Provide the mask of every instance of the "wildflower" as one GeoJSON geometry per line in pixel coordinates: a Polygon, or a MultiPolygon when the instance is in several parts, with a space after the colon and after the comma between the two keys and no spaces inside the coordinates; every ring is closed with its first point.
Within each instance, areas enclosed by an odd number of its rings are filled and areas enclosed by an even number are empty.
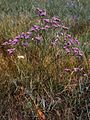
{"type": "Polygon", "coordinates": [[[56,28],[61,27],[61,25],[57,24],[52,24],[52,26],[56,28]]]}
{"type": "Polygon", "coordinates": [[[76,47],[72,48],[74,53],[74,54],[79,55],[80,51],[79,48],[76,47]]]}
{"type": "Polygon", "coordinates": [[[51,27],[49,25],[45,25],[45,27],[42,27],[41,30],[47,30],[51,27]]]}
{"type": "Polygon", "coordinates": [[[32,32],[27,32],[27,34],[31,36],[32,34],[32,32]]]}
{"type": "Polygon", "coordinates": [[[25,35],[25,39],[29,39],[30,37],[30,35],[25,35]]]}
{"type": "Polygon", "coordinates": [[[64,46],[65,51],[68,53],[70,53],[70,48],[69,50],[68,46],[64,46]]]}
{"type": "Polygon", "coordinates": [[[42,16],[46,16],[46,11],[43,11],[38,15],[42,16]]]}
{"type": "Polygon", "coordinates": [[[71,46],[71,42],[69,40],[66,44],[66,46],[71,46]]]}
{"type": "Polygon", "coordinates": [[[70,49],[69,48],[65,48],[66,52],[69,53],[70,53],[70,49]]]}
{"type": "Polygon", "coordinates": [[[11,45],[15,45],[16,44],[20,41],[19,40],[15,38],[15,39],[11,41],[11,45]]]}
{"type": "Polygon", "coordinates": [[[20,39],[22,37],[19,35],[14,38],[16,39],[20,39]]]}
{"type": "Polygon", "coordinates": [[[46,11],[43,10],[39,8],[36,9],[39,16],[46,16],[46,11]]]}
{"type": "Polygon", "coordinates": [[[15,51],[15,48],[9,48],[11,49],[7,49],[7,51],[10,55],[11,54],[15,51]]]}
{"type": "Polygon", "coordinates": [[[80,43],[75,37],[74,39],[75,43],[78,45],[80,45],[80,43]]]}
{"type": "Polygon", "coordinates": [[[12,40],[10,39],[7,43],[7,41],[2,44],[3,45],[15,45],[18,41],[18,39],[14,38],[16,39],[12,40]]]}
{"type": "Polygon", "coordinates": [[[26,37],[26,33],[22,32],[19,36],[15,37],[17,38],[20,37],[18,38],[22,38],[21,39],[26,37]]]}
{"type": "Polygon", "coordinates": [[[79,48],[75,47],[71,49],[75,50],[73,51],[79,51],[79,48]]]}
{"type": "Polygon", "coordinates": [[[40,30],[40,26],[36,25],[34,25],[31,29],[31,31],[35,31],[36,32],[40,30]]]}
{"type": "Polygon", "coordinates": [[[35,40],[38,42],[42,41],[42,36],[39,36],[39,35],[35,37],[35,40]]]}
{"type": "Polygon", "coordinates": [[[75,55],[79,56],[83,56],[83,52],[78,48],[77,47],[73,47],[72,49],[75,55]]]}
{"type": "Polygon", "coordinates": [[[75,41],[74,43],[73,38],[70,38],[69,40],[71,44],[71,45],[75,45],[75,41]]]}
{"type": "Polygon", "coordinates": [[[56,21],[52,20],[51,21],[51,26],[56,27],[54,28],[61,27],[60,23],[56,21]]]}
{"type": "Polygon", "coordinates": [[[25,36],[24,35],[20,35],[20,37],[22,40],[25,36]]]}
{"type": "Polygon", "coordinates": [[[46,23],[50,23],[50,20],[48,19],[44,19],[42,20],[46,23]]]}
{"type": "Polygon", "coordinates": [[[57,17],[54,16],[52,19],[54,21],[61,22],[61,20],[57,17]]]}

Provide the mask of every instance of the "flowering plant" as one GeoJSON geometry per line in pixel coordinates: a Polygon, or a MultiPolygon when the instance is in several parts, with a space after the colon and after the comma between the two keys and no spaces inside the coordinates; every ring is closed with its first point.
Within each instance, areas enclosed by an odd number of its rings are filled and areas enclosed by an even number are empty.
{"type": "Polygon", "coordinates": [[[83,54],[81,50],[79,48],[80,42],[75,38],[73,38],[69,33],[68,35],[69,29],[69,28],[65,26],[61,19],[58,19],[60,18],[55,16],[51,18],[47,16],[47,15],[46,11],[39,8],[38,9],[37,7],[36,12],[38,15],[40,20],[39,24],[36,24],[31,27],[29,31],[25,33],[26,32],[23,32],[19,35],[14,38],[4,42],[2,45],[4,46],[8,46],[7,49],[7,51],[10,55],[14,53],[16,49],[17,48],[22,47],[22,49],[24,48],[28,49],[27,48],[33,45],[30,44],[37,45],[39,45],[39,43],[42,47],[43,45],[42,49],[46,48],[45,46],[49,45],[48,46],[48,47],[51,46],[55,48],[58,44],[59,48],[61,44],[62,45],[64,50],[65,50],[67,54],[72,54],[78,56],[83,56],[83,54]]]}

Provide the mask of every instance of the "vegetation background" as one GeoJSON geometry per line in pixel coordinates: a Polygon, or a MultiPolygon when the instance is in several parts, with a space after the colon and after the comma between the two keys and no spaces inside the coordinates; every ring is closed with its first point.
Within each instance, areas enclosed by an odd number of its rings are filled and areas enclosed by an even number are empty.
{"type": "MultiPolygon", "coordinates": [[[[90,120],[90,0],[0,0],[0,120],[90,120]],[[57,53],[58,49],[50,51],[44,47],[39,50],[37,46],[33,46],[31,51],[29,47],[28,52],[24,49],[23,51],[19,49],[15,56],[10,56],[5,52],[5,48],[2,47],[2,43],[7,40],[11,39],[23,32],[27,32],[32,25],[36,24],[38,20],[35,10],[38,7],[42,9],[45,9],[50,17],[57,16],[63,21],[65,25],[69,27],[69,33],[80,41],[80,49],[84,52],[84,56],[79,62],[76,57],[71,55],[70,56],[65,53],[60,52],[60,57],[57,61],[55,58],[55,54],[57,53]],[[80,71],[65,72],[65,69],[68,68],[71,70],[76,70],[76,68],[80,67],[83,69],[81,73],[80,71]],[[20,55],[26,56],[24,59],[19,59],[16,57],[20,55]],[[43,56],[39,56],[42,50],[45,55],[45,59],[43,56]]],[[[59,49],[62,51],[62,48],[59,49]]]]}

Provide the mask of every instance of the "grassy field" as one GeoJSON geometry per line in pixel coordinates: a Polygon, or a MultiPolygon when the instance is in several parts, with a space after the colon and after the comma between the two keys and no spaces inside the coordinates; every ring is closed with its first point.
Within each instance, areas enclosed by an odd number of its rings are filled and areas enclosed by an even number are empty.
{"type": "Polygon", "coordinates": [[[29,0],[0,0],[0,120],[90,120],[90,0],[29,0]]]}

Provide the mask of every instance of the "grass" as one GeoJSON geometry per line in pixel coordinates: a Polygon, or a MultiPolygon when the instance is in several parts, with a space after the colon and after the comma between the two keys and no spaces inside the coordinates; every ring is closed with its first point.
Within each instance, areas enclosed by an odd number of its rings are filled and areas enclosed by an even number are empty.
{"type": "Polygon", "coordinates": [[[28,0],[24,1],[24,0],[17,1],[11,0],[0,0],[0,59],[0,116],[1,120],[90,120],[90,61],[90,22],[89,24],[90,16],[90,9],[89,0],[85,1],[86,0],[74,0],[74,4],[69,0],[64,1],[60,0],[38,0],[40,1],[28,0]],[[41,33],[43,36],[45,41],[40,44],[36,44],[35,42],[30,43],[28,47],[22,47],[21,44],[16,46],[16,51],[12,56],[7,54],[6,49],[7,51],[7,46],[3,48],[2,44],[4,41],[15,38],[15,37],[23,32],[29,31],[33,24],[39,24],[39,19],[35,13],[35,7],[40,7],[46,9],[50,18],[54,15],[59,16],[65,25],[69,27],[68,33],[69,33],[80,41],[79,49],[83,50],[83,57],[79,58],[72,54],[67,54],[63,48],[63,37],[59,37],[59,43],[55,48],[50,45],[52,38],[56,37],[56,33],[59,31],[52,30],[45,33],[41,33]],[[77,72],[76,68],[80,68],[82,70],[77,72]],[[65,69],[69,69],[69,71],[65,71],[65,69]],[[21,58],[18,56],[24,56],[21,58]],[[74,15],[76,17],[73,19],[74,15]]]}

